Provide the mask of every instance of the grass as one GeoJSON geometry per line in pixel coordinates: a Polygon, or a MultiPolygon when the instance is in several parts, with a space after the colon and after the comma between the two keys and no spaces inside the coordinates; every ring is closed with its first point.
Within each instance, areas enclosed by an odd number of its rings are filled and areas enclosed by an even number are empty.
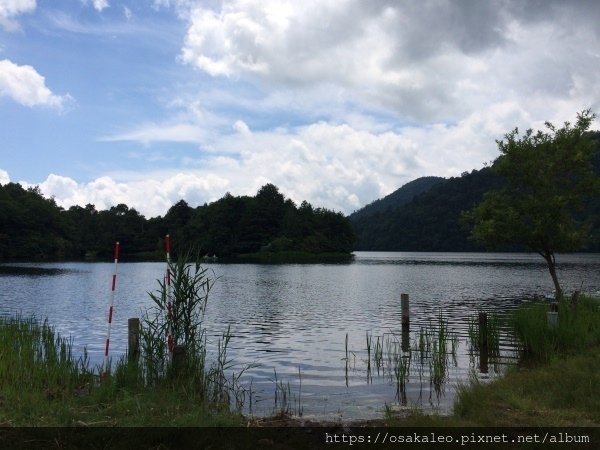
{"type": "Polygon", "coordinates": [[[600,353],[600,347],[594,347],[581,355],[557,357],[541,365],[525,369],[516,367],[500,379],[490,384],[484,384],[474,381],[460,389],[454,412],[456,418],[481,426],[511,426],[516,423],[526,426],[600,426],[600,353]]]}
{"type": "Polygon", "coordinates": [[[582,352],[591,346],[600,345],[600,303],[597,299],[585,296],[581,296],[575,304],[569,299],[561,299],[558,304],[558,327],[548,327],[547,313],[550,306],[546,303],[534,303],[518,309],[513,317],[512,326],[524,357],[533,360],[546,360],[557,354],[573,354],[582,352]]]}
{"type": "Polygon", "coordinates": [[[72,346],[70,340],[62,338],[45,322],[39,323],[33,319],[13,318],[0,318],[0,426],[162,426],[166,425],[195,426],[240,425],[242,420],[240,415],[231,412],[219,404],[207,402],[204,393],[195,386],[184,383],[162,383],[149,388],[138,382],[139,376],[138,367],[129,363],[123,358],[113,365],[112,375],[105,381],[99,382],[98,370],[89,369],[86,359],[74,359],[71,352],[72,346]]]}
{"type": "Polygon", "coordinates": [[[474,380],[458,388],[453,414],[448,416],[430,415],[414,410],[407,416],[396,416],[394,412],[388,409],[385,421],[373,425],[408,427],[444,427],[449,426],[472,427],[511,427],[517,425],[524,427],[573,427],[600,426],[600,377],[600,346],[589,349],[585,354],[573,355],[564,355],[528,368],[515,367],[500,378],[490,383],[485,383],[474,380]]]}

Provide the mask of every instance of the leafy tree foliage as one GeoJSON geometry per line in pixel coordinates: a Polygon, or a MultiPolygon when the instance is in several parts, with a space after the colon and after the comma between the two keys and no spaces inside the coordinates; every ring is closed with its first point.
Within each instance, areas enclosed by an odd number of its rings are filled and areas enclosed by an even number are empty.
{"type": "Polygon", "coordinates": [[[164,237],[168,232],[172,235],[174,255],[192,247],[205,254],[223,256],[228,256],[265,251],[278,253],[288,251],[349,253],[355,240],[349,221],[340,213],[313,207],[304,201],[299,209],[291,200],[285,198],[273,184],[262,186],[255,197],[234,197],[228,193],[218,201],[194,208],[182,200],[173,205],[163,217],[147,219],[137,211],[122,203],[104,211],[97,211],[94,205],[74,206],[66,210],[57,206],[54,200],[44,198],[37,188],[24,190],[19,184],[10,183],[0,187],[0,260],[109,259],[115,241],[120,240],[123,260],[160,259],[164,254],[164,237]]]}
{"type": "Polygon", "coordinates": [[[547,131],[536,131],[528,130],[521,136],[517,128],[506,135],[504,140],[498,142],[501,155],[495,162],[493,170],[508,180],[503,188],[486,193],[482,201],[464,216],[473,224],[472,236],[478,241],[490,247],[506,244],[522,244],[541,255],[546,262],[555,287],[556,295],[561,296],[562,292],[556,271],[556,253],[581,250],[590,237],[592,226],[581,213],[600,192],[600,178],[594,164],[598,149],[588,131],[595,116],[589,109],[578,114],[575,125],[566,122],[563,127],[557,128],[550,123],[546,123],[547,131]]]}

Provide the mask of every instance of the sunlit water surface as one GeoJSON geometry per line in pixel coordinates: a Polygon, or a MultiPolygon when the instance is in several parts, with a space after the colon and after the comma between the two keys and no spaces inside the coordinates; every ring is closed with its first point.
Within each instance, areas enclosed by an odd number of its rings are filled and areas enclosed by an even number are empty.
{"type": "MultiPolygon", "coordinates": [[[[471,350],[468,337],[468,319],[481,311],[503,313],[536,296],[552,295],[552,283],[540,256],[524,254],[414,253],[356,252],[354,262],[347,264],[296,264],[277,265],[209,263],[205,265],[218,277],[210,296],[206,316],[209,344],[214,348],[220,335],[230,326],[233,334],[229,351],[236,373],[249,364],[257,364],[246,372],[243,382],[253,393],[245,400],[245,413],[267,416],[283,406],[274,400],[278,385],[287,389],[289,410],[306,418],[337,420],[380,418],[386,405],[395,409],[416,407],[441,412],[450,411],[457,383],[466,381],[472,372],[485,379],[495,376],[514,355],[513,343],[507,334],[501,334],[502,361],[491,360],[487,369],[471,350]],[[449,355],[444,382],[436,387],[431,383],[429,366],[412,363],[405,387],[400,393],[393,374],[383,366],[379,372],[372,361],[370,375],[367,369],[367,333],[382,343],[400,343],[416,349],[421,328],[438,322],[441,313],[455,337],[455,357],[449,355]],[[402,342],[400,293],[410,294],[410,335],[402,342]]],[[[86,348],[92,364],[100,364],[103,358],[113,263],[48,263],[0,265],[0,314],[45,317],[64,336],[72,336],[77,355],[86,348]]],[[[142,312],[153,306],[148,293],[158,288],[157,280],[163,276],[165,265],[158,263],[119,263],[111,339],[111,357],[123,355],[127,344],[127,318],[142,316],[142,312]]],[[[600,254],[558,255],[559,275],[566,291],[600,292],[600,254]]]]}

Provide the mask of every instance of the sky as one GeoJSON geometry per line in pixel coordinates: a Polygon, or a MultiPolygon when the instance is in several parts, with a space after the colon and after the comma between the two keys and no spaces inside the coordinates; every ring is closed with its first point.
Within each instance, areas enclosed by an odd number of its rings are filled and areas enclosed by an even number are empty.
{"type": "Polygon", "coordinates": [[[497,141],[517,126],[520,130],[543,128],[546,120],[558,125],[576,119],[576,113],[588,108],[600,114],[600,1],[442,0],[399,1],[385,0],[232,0],[228,1],[160,0],[0,0],[0,183],[17,182],[28,187],[38,185],[42,193],[64,208],[91,203],[102,210],[123,202],[148,217],[162,215],[181,198],[193,207],[219,199],[227,192],[236,195],[254,195],[263,184],[272,183],[298,204],[304,201],[348,214],[421,176],[455,177],[491,162],[499,155],[497,141]]]}

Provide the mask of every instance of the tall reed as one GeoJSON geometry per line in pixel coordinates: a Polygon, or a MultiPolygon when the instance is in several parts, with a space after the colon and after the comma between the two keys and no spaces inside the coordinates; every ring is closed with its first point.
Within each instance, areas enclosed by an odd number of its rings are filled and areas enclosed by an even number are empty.
{"type": "Polygon", "coordinates": [[[146,386],[165,384],[176,384],[184,387],[199,396],[201,400],[225,407],[241,410],[247,396],[252,396],[241,382],[243,374],[254,365],[243,366],[237,373],[233,371],[234,365],[228,354],[232,333],[229,327],[217,341],[214,360],[207,362],[208,344],[204,319],[210,292],[217,278],[201,266],[199,257],[193,259],[189,252],[168,263],[168,267],[171,275],[171,292],[165,280],[158,280],[158,290],[148,293],[154,302],[154,307],[148,310],[142,318],[140,333],[141,350],[140,355],[140,369],[142,383],[146,386]],[[186,351],[185,366],[176,368],[172,366],[167,345],[167,333],[172,335],[174,345],[183,345],[186,351]]]}

